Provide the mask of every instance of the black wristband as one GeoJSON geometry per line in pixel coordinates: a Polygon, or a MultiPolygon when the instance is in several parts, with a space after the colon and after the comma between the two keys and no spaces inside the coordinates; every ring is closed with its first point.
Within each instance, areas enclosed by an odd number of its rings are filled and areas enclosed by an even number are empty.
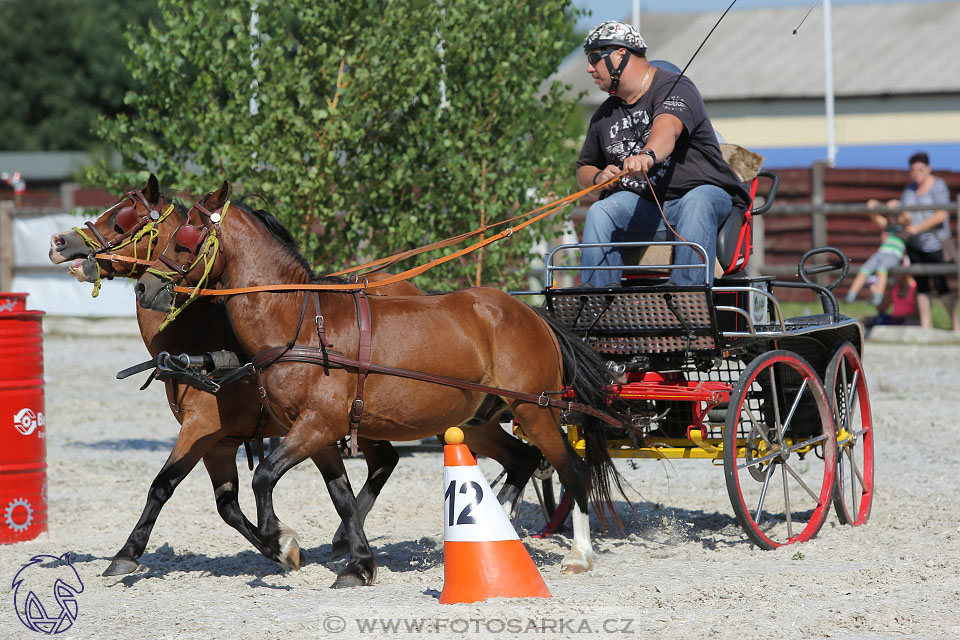
{"type": "Polygon", "coordinates": [[[597,180],[598,176],[602,173],[602,170],[600,170],[594,175],[592,180],[592,184],[595,185],[597,184],[597,180]]]}
{"type": "Polygon", "coordinates": [[[650,156],[655,164],[658,162],[656,154],[652,149],[648,148],[641,150],[641,153],[650,156]]]}

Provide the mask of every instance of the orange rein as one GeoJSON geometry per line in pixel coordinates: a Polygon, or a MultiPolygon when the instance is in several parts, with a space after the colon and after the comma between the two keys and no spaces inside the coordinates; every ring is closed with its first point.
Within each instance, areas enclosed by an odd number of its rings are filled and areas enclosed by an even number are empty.
{"type": "MultiPolygon", "coordinates": [[[[335,276],[353,272],[371,266],[378,266],[384,268],[400,260],[437,248],[445,247],[494,227],[527,217],[538,212],[542,212],[532,218],[463,249],[373,283],[366,281],[344,284],[286,284],[266,285],[227,289],[203,289],[195,291],[194,287],[176,286],[172,289],[178,293],[213,296],[225,296],[261,292],[305,291],[309,290],[350,291],[374,289],[412,278],[428,270],[467,254],[506,237],[532,224],[570,204],[575,200],[591,192],[608,186],[626,174],[626,170],[622,170],[607,181],[589,187],[512,218],[479,228],[461,235],[345,270],[329,274],[335,276]]],[[[367,274],[380,269],[372,269],[367,274]]]]}
{"type": "Polygon", "coordinates": [[[93,256],[95,260],[102,260],[112,262],[125,262],[147,266],[151,266],[157,261],[130,257],[116,254],[110,254],[106,255],[97,255],[93,256]]]}

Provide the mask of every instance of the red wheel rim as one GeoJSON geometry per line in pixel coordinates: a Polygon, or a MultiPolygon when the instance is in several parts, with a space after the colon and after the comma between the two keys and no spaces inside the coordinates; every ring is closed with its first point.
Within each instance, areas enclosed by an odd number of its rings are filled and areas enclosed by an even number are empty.
{"type": "Polygon", "coordinates": [[[818,375],[802,357],[788,351],[770,351],[750,363],[737,382],[732,393],[724,430],[724,465],[728,491],[738,522],[752,541],[762,548],[769,549],[810,539],[820,530],[829,511],[836,471],[836,444],[832,417],[823,385],[818,375]]]}
{"type": "Polygon", "coordinates": [[[873,438],[872,417],[866,380],[857,351],[852,344],[846,343],[839,348],[827,369],[826,382],[828,386],[828,397],[836,425],[838,454],[836,480],[834,490],[834,504],[839,522],[859,526],[869,519],[872,503],[874,475],[873,438]]]}

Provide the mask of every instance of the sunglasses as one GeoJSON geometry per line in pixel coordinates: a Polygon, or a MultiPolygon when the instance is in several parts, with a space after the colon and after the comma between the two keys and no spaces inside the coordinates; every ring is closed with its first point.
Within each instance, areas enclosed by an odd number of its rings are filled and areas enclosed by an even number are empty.
{"type": "Polygon", "coordinates": [[[607,57],[617,50],[617,48],[611,48],[613,49],[598,50],[592,51],[587,54],[587,59],[588,63],[592,66],[596,66],[601,60],[607,57]]]}

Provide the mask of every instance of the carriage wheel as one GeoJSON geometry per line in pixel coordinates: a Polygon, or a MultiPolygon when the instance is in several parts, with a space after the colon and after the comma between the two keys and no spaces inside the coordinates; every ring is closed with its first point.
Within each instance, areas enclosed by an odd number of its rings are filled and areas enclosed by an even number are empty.
{"type": "Polygon", "coordinates": [[[532,481],[546,524],[534,537],[546,537],[558,531],[564,524],[571,510],[572,502],[563,489],[555,470],[544,457],[533,475],[532,481]]]}
{"type": "Polygon", "coordinates": [[[833,422],[824,388],[817,374],[803,358],[789,351],[770,351],[759,356],[747,366],[732,390],[724,430],[724,468],[728,493],[738,521],[752,541],[764,549],[771,549],[787,544],[809,540],[821,529],[829,510],[836,467],[836,444],[833,422]]]}
{"type": "Polygon", "coordinates": [[[837,468],[833,500],[839,522],[859,526],[868,520],[872,504],[874,463],[873,456],[872,418],[866,381],[857,351],[853,345],[847,342],[839,347],[826,369],[825,382],[837,433],[837,468]]]}

